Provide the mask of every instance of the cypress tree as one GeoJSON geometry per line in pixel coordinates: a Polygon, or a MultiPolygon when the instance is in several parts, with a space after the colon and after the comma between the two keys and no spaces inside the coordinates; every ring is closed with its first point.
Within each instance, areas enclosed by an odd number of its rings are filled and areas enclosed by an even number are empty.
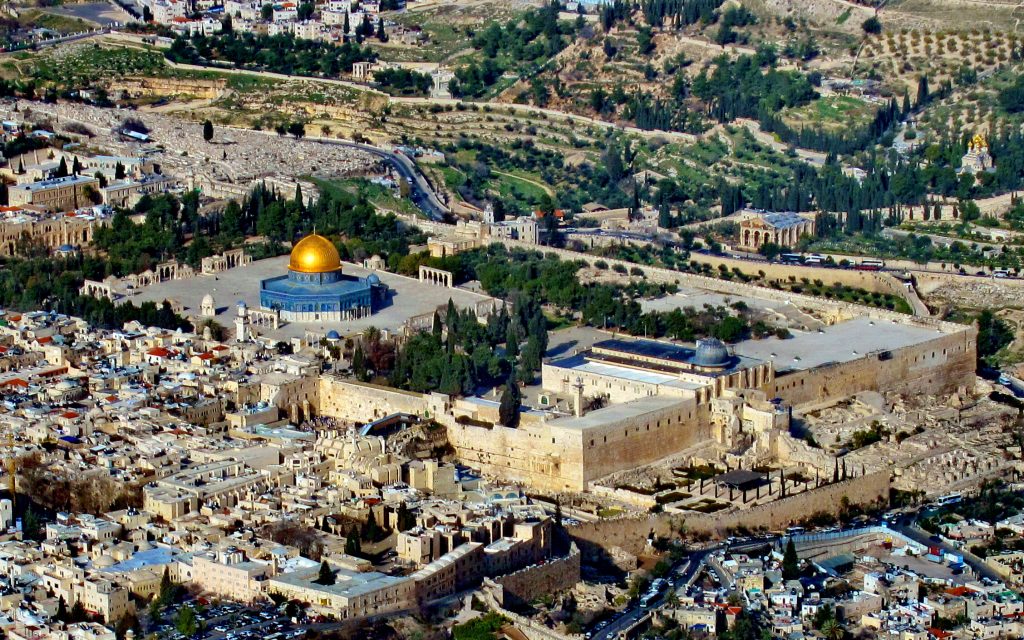
{"type": "Polygon", "coordinates": [[[518,428],[520,417],[521,394],[516,381],[515,371],[513,370],[506,383],[499,405],[499,420],[502,425],[511,428],[518,428]]]}
{"type": "Polygon", "coordinates": [[[797,554],[793,540],[790,538],[787,543],[782,563],[782,573],[785,580],[797,579],[800,575],[799,566],[799,558],[797,554]]]}
{"type": "Polygon", "coordinates": [[[353,355],[352,364],[353,374],[361,381],[366,381],[367,377],[367,370],[364,353],[361,345],[358,345],[353,355]]]}
{"type": "Polygon", "coordinates": [[[335,584],[336,580],[335,574],[326,561],[322,561],[320,566],[316,583],[322,585],[331,585],[335,584]]]}
{"type": "Polygon", "coordinates": [[[345,546],[345,554],[356,557],[361,557],[361,545],[358,532],[357,527],[353,526],[351,530],[347,534],[345,546]]]}

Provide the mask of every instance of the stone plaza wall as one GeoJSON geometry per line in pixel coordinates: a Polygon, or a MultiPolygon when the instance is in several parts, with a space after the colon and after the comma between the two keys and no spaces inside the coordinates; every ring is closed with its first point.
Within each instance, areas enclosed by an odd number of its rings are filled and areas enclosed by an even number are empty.
{"type": "Polygon", "coordinates": [[[842,507],[844,497],[853,505],[865,505],[888,499],[890,487],[890,472],[882,471],[835,483],[749,509],[720,514],[664,514],[638,516],[588,522],[569,528],[569,532],[586,554],[613,547],[618,547],[634,555],[642,554],[650,534],[667,537],[678,533],[680,527],[684,527],[686,532],[724,535],[728,529],[740,528],[780,530],[809,515],[818,512],[837,514],[842,507]]]}
{"type": "Polygon", "coordinates": [[[514,429],[498,425],[492,427],[452,422],[446,424],[449,440],[463,463],[480,470],[483,474],[528,484],[539,489],[560,491],[565,490],[582,490],[585,486],[582,446],[582,430],[554,429],[549,425],[538,422],[534,424],[525,423],[514,429]]]}
{"type": "Polygon", "coordinates": [[[907,289],[901,281],[888,273],[802,265],[796,266],[779,263],[755,262],[722,256],[692,253],[689,260],[710,265],[716,269],[722,264],[731,271],[737,269],[746,274],[753,276],[763,271],[767,280],[787,281],[794,277],[798,282],[805,278],[811,281],[820,280],[828,286],[837,283],[850,287],[863,289],[872,292],[890,294],[907,299],[907,289]]]}
{"type": "Polygon", "coordinates": [[[661,460],[687,448],[711,438],[709,406],[705,404],[697,404],[695,400],[689,399],[673,404],[666,408],[583,430],[583,477],[587,483],[610,474],[661,460]]]}
{"type": "Polygon", "coordinates": [[[581,578],[581,554],[576,544],[572,544],[568,555],[542,564],[531,566],[509,574],[492,578],[493,582],[502,587],[502,604],[505,606],[525,603],[536,598],[538,594],[553,594],[573,587],[581,578]]]}
{"type": "Polygon", "coordinates": [[[320,397],[319,409],[321,414],[327,416],[346,421],[365,423],[396,413],[406,413],[423,416],[428,413],[428,396],[421,394],[329,376],[321,376],[319,393],[320,397]]]}
{"type": "MultiPolygon", "coordinates": [[[[482,473],[528,484],[535,488],[554,491],[579,491],[587,489],[590,482],[612,473],[655,462],[711,437],[707,405],[699,405],[692,399],[685,399],[629,417],[611,417],[606,424],[596,424],[582,428],[573,424],[571,417],[550,422],[524,419],[518,428],[512,429],[497,425],[491,426],[445,421],[450,442],[463,462],[479,469],[482,473]]],[[[598,411],[617,411],[613,408],[598,411]]]]}
{"type": "Polygon", "coordinates": [[[887,391],[914,395],[951,393],[961,388],[972,389],[975,380],[977,328],[972,326],[960,326],[957,333],[937,333],[933,340],[899,349],[866,355],[848,362],[822,366],[803,371],[776,376],[774,394],[792,406],[844,397],[866,390],[887,391]]]}
{"type": "MultiPolygon", "coordinates": [[[[592,267],[600,260],[610,267],[620,265],[628,269],[636,267],[642,270],[645,278],[652,283],[670,284],[713,291],[722,294],[764,299],[789,303],[818,312],[833,320],[839,320],[862,316],[905,322],[911,319],[905,314],[869,306],[842,302],[745,283],[639,264],[622,260],[600,257],[568,250],[548,247],[539,247],[511,239],[497,239],[491,241],[505,245],[508,249],[531,250],[554,255],[563,260],[584,262],[592,267]]],[[[865,288],[883,286],[881,276],[886,275],[875,272],[847,271],[810,267],[791,267],[764,264],[763,267],[775,267],[772,273],[787,279],[789,275],[823,280],[827,285],[837,281],[833,276],[842,273],[850,276],[849,285],[865,288]]],[[[763,265],[741,262],[743,272],[755,274],[763,265]]],[[[899,294],[912,305],[904,286],[899,294]]],[[[930,321],[941,324],[949,324],[938,321],[930,321]]]]}

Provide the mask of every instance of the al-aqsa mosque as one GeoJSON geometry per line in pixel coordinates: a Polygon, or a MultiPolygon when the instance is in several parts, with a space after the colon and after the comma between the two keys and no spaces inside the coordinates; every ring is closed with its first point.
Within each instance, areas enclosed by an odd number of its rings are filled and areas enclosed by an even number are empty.
{"type": "Polygon", "coordinates": [[[293,322],[337,321],[364,317],[373,313],[387,298],[388,288],[374,273],[362,278],[343,274],[339,252],[329,239],[314,233],[297,242],[291,251],[287,274],[260,281],[260,306],[265,309],[278,311],[282,320],[293,322]]]}

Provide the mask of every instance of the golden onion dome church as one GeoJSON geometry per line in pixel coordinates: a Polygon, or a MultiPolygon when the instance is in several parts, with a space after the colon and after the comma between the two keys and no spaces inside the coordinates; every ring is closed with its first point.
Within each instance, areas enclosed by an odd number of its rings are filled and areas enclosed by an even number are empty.
{"type": "Polygon", "coordinates": [[[260,284],[260,304],[263,309],[279,311],[281,319],[291,322],[309,322],[332,321],[360,318],[370,315],[386,300],[388,289],[375,274],[362,278],[344,274],[338,250],[330,240],[314,232],[296,243],[291,251],[287,274],[263,280],[260,284]]]}

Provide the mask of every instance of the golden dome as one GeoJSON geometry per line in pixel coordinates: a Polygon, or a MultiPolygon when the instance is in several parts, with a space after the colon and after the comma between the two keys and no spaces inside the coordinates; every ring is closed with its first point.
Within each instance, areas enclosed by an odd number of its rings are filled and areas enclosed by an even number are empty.
{"type": "Polygon", "coordinates": [[[293,271],[304,273],[323,273],[335,271],[341,269],[340,257],[336,248],[330,240],[314,233],[305,237],[294,246],[290,254],[289,269],[293,271]]]}

